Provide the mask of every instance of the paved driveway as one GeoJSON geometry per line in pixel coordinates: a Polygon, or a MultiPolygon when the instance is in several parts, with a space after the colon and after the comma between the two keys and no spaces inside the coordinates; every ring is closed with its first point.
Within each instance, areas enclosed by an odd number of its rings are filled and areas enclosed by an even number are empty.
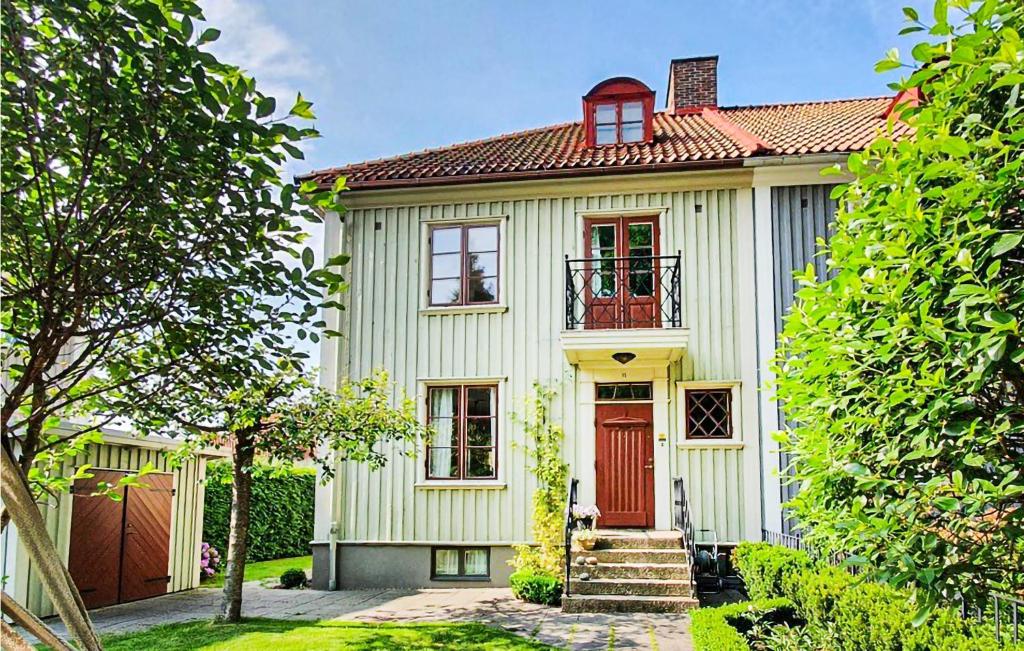
{"type": "MultiPolygon", "coordinates": [[[[523,603],[513,598],[509,590],[502,588],[397,590],[354,590],[330,592],[309,590],[281,590],[262,587],[257,583],[247,583],[244,589],[243,616],[283,619],[330,619],[389,622],[474,621],[497,626],[552,645],[576,650],[591,649],[657,649],[661,651],[690,650],[689,617],[685,615],[601,614],[563,614],[559,609],[523,603]]],[[[96,610],[91,613],[95,625],[101,633],[127,632],[148,628],[158,624],[211,618],[216,611],[221,593],[219,589],[199,589],[96,610]]]]}

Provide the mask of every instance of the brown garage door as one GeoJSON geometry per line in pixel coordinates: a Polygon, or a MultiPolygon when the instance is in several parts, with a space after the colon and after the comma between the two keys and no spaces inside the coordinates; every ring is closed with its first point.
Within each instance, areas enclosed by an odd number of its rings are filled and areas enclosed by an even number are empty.
{"type": "Polygon", "coordinates": [[[75,481],[69,556],[69,570],[88,608],[92,608],[164,594],[170,579],[168,574],[173,476],[169,474],[149,474],[141,480],[147,487],[120,488],[121,501],[115,501],[105,496],[91,496],[100,481],[115,483],[126,474],[118,471],[96,470],[93,478],[75,481]]]}

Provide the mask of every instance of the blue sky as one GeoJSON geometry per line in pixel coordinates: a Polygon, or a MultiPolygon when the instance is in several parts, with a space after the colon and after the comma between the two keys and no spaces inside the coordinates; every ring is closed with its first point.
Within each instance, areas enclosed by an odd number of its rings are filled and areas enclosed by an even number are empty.
{"type": "Polygon", "coordinates": [[[580,119],[580,97],[598,81],[616,75],[635,76],[656,90],[659,109],[663,105],[670,59],[707,54],[719,54],[719,96],[722,106],[885,94],[887,78],[873,73],[873,65],[890,47],[904,45],[896,35],[903,23],[900,0],[740,0],[655,2],[465,1],[211,0],[203,3],[209,22],[222,30],[222,40],[213,48],[220,57],[252,72],[263,89],[292,98],[298,89],[313,103],[322,138],[308,147],[307,161],[296,165],[297,172],[496,135],[500,133],[580,119]]]}

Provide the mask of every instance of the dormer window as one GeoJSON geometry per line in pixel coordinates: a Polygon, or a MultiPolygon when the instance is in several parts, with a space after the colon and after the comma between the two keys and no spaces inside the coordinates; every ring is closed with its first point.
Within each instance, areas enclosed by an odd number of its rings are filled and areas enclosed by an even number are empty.
{"type": "Polygon", "coordinates": [[[643,101],[630,101],[601,104],[595,105],[595,144],[599,146],[619,143],[640,142],[644,140],[643,101]]]}
{"type": "Polygon", "coordinates": [[[598,84],[583,98],[584,110],[584,120],[588,147],[651,141],[653,134],[652,127],[654,92],[637,80],[628,78],[614,78],[598,84]]]}

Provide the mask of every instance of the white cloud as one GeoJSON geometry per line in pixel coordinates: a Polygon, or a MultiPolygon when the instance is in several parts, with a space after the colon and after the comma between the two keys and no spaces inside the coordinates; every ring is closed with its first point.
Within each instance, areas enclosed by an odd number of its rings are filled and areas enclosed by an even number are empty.
{"type": "Polygon", "coordinates": [[[288,110],[298,91],[302,81],[313,77],[318,70],[306,48],[291,37],[268,19],[262,7],[252,2],[243,2],[239,0],[207,0],[201,4],[209,25],[222,31],[220,38],[206,47],[221,60],[238,66],[256,78],[258,89],[265,94],[277,98],[280,109],[288,110]]]}

